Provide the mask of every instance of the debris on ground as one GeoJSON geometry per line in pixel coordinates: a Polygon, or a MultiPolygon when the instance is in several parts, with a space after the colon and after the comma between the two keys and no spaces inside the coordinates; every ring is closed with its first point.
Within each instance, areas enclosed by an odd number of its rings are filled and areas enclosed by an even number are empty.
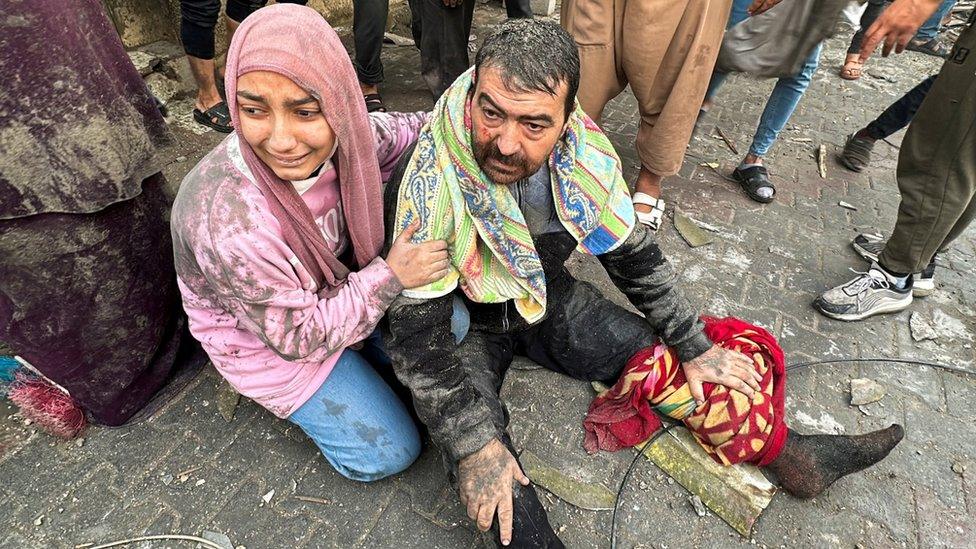
{"type": "Polygon", "coordinates": [[[688,499],[692,506],[696,514],[700,517],[705,517],[707,514],[707,510],[705,506],[700,497],[696,495],[691,495],[688,499]]]}
{"type": "Polygon", "coordinates": [[[739,152],[735,145],[727,136],[720,127],[716,126],[715,129],[718,135],[718,137],[722,139],[730,150],[738,156],[739,152]]]}
{"type": "Polygon", "coordinates": [[[911,314],[909,324],[913,338],[916,342],[939,339],[948,340],[973,341],[973,335],[962,321],[950,315],[941,309],[935,309],[928,313],[917,311],[911,314]]]}
{"type": "Polygon", "coordinates": [[[917,342],[928,340],[936,340],[938,335],[928,319],[925,315],[919,312],[913,312],[910,317],[909,324],[912,338],[917,342]]]}
{"type": "Polygon", "coordinates": [[[325,505],[332,505],[332,501],[325,499],[311,496],[299,495],[297,494],[292,496],[293,498],[304,502],[315,503],[325,505]]]}
{"type": "Polygon", "coordinates": [[[668,433],[643,450],[644,455],[670,476],[667,481],[670,485],[676,480],[705,506],[745,537],[749,537],[753,526],[776,492],[776,487],[769,482],[757,467],[747,464],[726,467],[717,463],[702,449],[689,431],[683,427],[673,427],[668,433]]]}
{"type": "Polygon", "coordinates": [[[853,205],[843,201],[839,201],[838,204],[840,207],[853,211],[857,211],[858,209],[857,207],[853,205]]]}
{"type": "Polygon", "coordinates": [[[966,466],[962,462],[958,461],[954,461],[951,467],[953,472],[959,475],[963,475],[966,470],[966,466]]]}
{"type": "MultiPolygon", "coordinates": [[[[225,534],[218,532],[205,530],[202,533],[201,537],[216,544],[223,549],[236,549],[229,537],[225,534]]],[[[201,544],[196,547],[203,547],[201,544]]]]}
{"type": "Polygon", "coordinates": [[[240,395],[225,379],[221,378],[216,397],[218,410],[225,421],[230,422],[233,420],[235,411],[240,399],[240,395]]]}
{"type": "Polygon", "coordinates": [[[275,494],[275,490],[273,489],[269,491],[269,492],[262,496],[262,500],[263,500],[265,504],[270,504],[270,502],[274,496],[275,494]]]}
{"type": "Polygon", "coordinates": [[[415,46],[415,42],[413,39],[395,34],[387,31],[384,35],[383,42],[385,43],[392,44],[397,47],[411,46],[415,46]]]}
{"type": "Polygon", "coordinates": [[[602,485],[587,483],[577,480],[547,464],[540,458],[530,451],[526,450],[520,454],[520,461],[526,475],[535,483],[565,501],[579,508],[589,510],[612,510],[615,502],[615,494],[602,485]]]}
{"type": "Polygon", "coordinates": [[[674,227],[690,247],[695,248],[707,245],[714,242],[714,237],[708,233],[695,222],[676,209],[673,215],[673,219],[674,227]]]}
{"type": "Polygon", "coordinates": [[[713,170],[717,170],[720,166],[720,163],[716,162],[701,162],[700,161],[699,166],[703,167],[707,167],[713,170]]]}
{"type": "Polygon", "coordinates": [[[850,380],[851,406],[860,406],[880,401],[886,394],[885,388],[879,383],[873,380],[865,378],[859,378],[850,380]]]}
{"type": "Polygon", "coordinates": [[[817,159],[818,163],[819,174],[822,179],[827,179],[827,169],[826,164],[827,152],[827,148],[825,144],[821,144],[818,149],[817,159]]]}

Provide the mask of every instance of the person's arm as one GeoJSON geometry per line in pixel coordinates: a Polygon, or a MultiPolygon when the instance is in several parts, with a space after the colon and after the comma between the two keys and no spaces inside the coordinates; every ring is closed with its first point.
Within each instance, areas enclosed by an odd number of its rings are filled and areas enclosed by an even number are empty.
{"type": "Polygon", "coordinates": [[[256,209],[248,212],[254,217],[241,224],[213,218],[208,224],[210,248],[198,254],[198,261],[213,288],[218,292],[225,308],[235,316],[242,327],[253,333],[276,354],[289,361],[319,361],[365,338],[373,331],[389,305],[405,287],[415,287],[443,277],[448,263],[446,242],[438,241],[415,244],[409,241],[417,226],[411,226],[392,245],[386,259],[378,257],[357,272],[352,272],[334,295],[326,297],[321,295],[292,251],[273,228],[278,224],[275,220],[256,209]]]}
{"type": "Polygon", "coordinates": [[[893,49],[897,54],[903,52],[909,41],[914,37],[921,25],[925,23],[939,7],[942,0],[895,0],[875,21],[867,30],[864,37],[860,54],[860,62],[864,63],[873,53],[879,44],[883,42],[882,56],[887,57],[893,49]]]}
{"type": "Polygon", "coordinates": [[[382,258],[378,258],[359,271],[350,273],[345,284],[332,297],[321,297],[314,291],[305,287],[294,265],[289,260],[292,252],[282,240],[267,227],[261,225],[226,236],[214,242],[213,253],[217,259],[203,271],[213,287],[220,291],[223,304],[238,320],[241,326],[254,334],[275,353],[288,361],[318,361],[363,339],[373,331],[387,308],[403,287],[394,272],[382,258]]]}
{"type": "Polygon", "coordinates": [[[416,141],[421,129],[430,117],[430,112],[405,112],[371,113],[369,116],[373,134],[378,161],[383,181],[387,180],[403,153],[416,141]]]}
{"type": "Polygon", "coordinates": [[[685,361],[694,359],[709,349],[712,344],[704,332],[704,325],[698,313],[676,287],[677,274],[672,265],[668,262],[653,235],[644,225],[637,223],[625,242],[613,250],[598,257],[613,282],[637,309],[642,312],[653,330],[668,345],[676,349],[680,360],[685,361]]]}
{"type": "Polygon", "coordinates": [[[705,399],[703,383],[717,383],[739,391],[750,397],[760,388],[761,375],[755,371],[752,361],[743,354],[714,345],[704,332],[704,325],[697,312],[676,287],[677,274],[665,257],[652,233],[643,225],[638,223],[622,245],[598,257],[614,283],[643,314],[652,328],[666,344],[676,349],[693,396],[699,404],[705,399]]]}

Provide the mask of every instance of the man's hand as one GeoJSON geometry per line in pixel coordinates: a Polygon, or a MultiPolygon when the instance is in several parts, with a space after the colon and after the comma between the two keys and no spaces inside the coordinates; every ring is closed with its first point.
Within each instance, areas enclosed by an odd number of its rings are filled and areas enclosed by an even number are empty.
{"type": "Polygon", "coordinates": [[[693,360],[683,363],[684,374],[689,384],[692,396],[699,405],[704,402],[705,398],[702,383],[707,382],[716,383],[741,392],[751,399],[755,392],[761,390],[760,383],[763,377],[755,369],[754,362],[744,354],[713,345],[709,350],[693,360]]]}
{"type": "Polygon", "coordinates": [[[480,531],[487,531],[491,525],[497,510],[502,545],[509,545],[512,535],[513,507],[513,480],[526,486],[530,483],[515,459],[504,444],[494,438],[480,450],[460,460],[458,469],[460,500],[467,508],[468,517],[476,521],[480,531]]]}
{"type": "Polygon", "coordinates": [[[750,16],[756,16],[768,10],[782,1],[783,0],[754,0],[747,10],[750,16]]]}
{"type": "Polygon", "coordinates": [[[864,63],[873,53],[878,45],[883,41],[884,45],[882,55],[886,58],[891,52],[893,48],[896,53],[901,53],[920,27],[935,11],[941,5],[941,0],[895,0],[867,30],[865,36],[860,53],[860,62],[864,63]]]}

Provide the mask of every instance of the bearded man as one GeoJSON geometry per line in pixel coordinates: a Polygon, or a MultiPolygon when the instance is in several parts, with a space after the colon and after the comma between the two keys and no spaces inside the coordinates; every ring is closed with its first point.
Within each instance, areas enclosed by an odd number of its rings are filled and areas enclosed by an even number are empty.
{"type": "MultiPolygon", "coordinates": [[[[431,284],[404,292],[389,309],[385,341],[398,378],[411,390],[416,410],[441,453],[470,517],[484,532],[496,523],[496,542],[517,547],[563,547],[518,462],[506,429],[508,416],[498,394],[504,374],[516,353],[527,356],[544,367],[580,380],[617,383],[596,405],[629,395],[627,387],[652,387],[646,396],[656,409],[684,421],[714,458],[727,464],[751,461],[775,474],[786,491],[804,498],[819,494],[836,479],[881,460],[904,435],[900,425],[859,437],[798,435],[784,426],[782,353],[768,334],[754,326],[733,336],[763,342],[751,356],[714,344],[697,312],[676,288],[677,276],[648,229],[637,222],[619,160],[607,138],[578,105],[579,58],[574,41],[561,27],[547,21],[509,21],[484,42],[473,68],[458,78],[439,100],[412,153],[405,153],[386,190],[388,243],[406,228],[419,225],[414,239],[443,239],[449,243],[449,275],[431,284]],[[573,250],[596,256],[613,281],[644,317],[613,304],[592,285],[574,279],[563,265],[573,250]],[[470,330],[456,338],[451,325],[455,301],[462,301],[470,316],[470,330]],[[655,383],[630,383],[653,375],[655,383]]],[[[615,446],[603,422],[588,419],[589,438],[601,449],[615,446]]],[[[653,426],[647,406],[639,424],[653,426]]]]}

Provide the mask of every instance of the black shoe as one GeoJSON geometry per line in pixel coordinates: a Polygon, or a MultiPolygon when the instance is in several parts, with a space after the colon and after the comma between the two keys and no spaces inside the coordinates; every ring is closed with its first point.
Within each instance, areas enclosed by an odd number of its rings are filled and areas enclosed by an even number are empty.
{"type": "Polygon", "coordinates": [[[737,167],[732,173],[731,178],[738,183],[749,197],[753,200],[762,203],[769,203],[773,201],[776,192],[774,185],[770,182],[767,169],[763,166],[751,166],[744,169],[737,167]],[[762,192],[763,188],[768,191],[762,192]]]}
{"type": "MultiPolygon", "coordinates": [[[[863,258],[873,262],[877,262],[878,257],[886,245],[886,241],[880,235],[862,233],[857,235],[854,239],[851,244],[855,251],[863,258]]],[[[914,297],[924,297],[933,293],[935,288],[934,277],[936,262],[936,257],[933,257],[930,263],[920,272],[914,274],[914,283],[912,291],[914,297]]]]}

